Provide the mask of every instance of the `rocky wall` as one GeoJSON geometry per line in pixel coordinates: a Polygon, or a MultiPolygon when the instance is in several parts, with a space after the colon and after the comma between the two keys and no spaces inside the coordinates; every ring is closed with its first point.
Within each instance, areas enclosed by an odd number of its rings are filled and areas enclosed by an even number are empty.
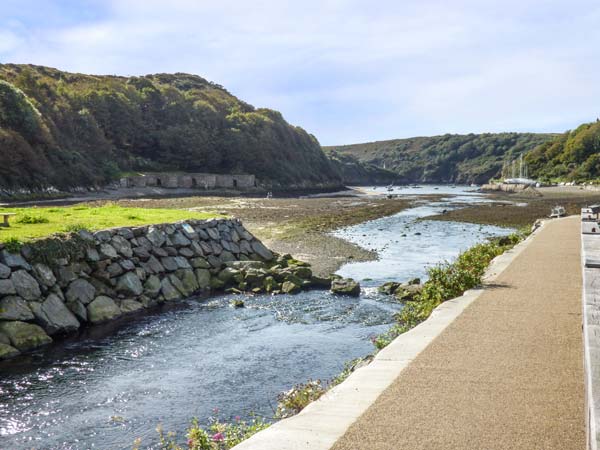
{"type": "Polygon", "coordinates": [[[296,267],[290,257],[279,259],[235,219],[215,219],[206,221],[192,220],[180,223],[110,229],[91,233],[84,230],[65,236],[50,237],[16,249],[0,243],[0,359],[5,359],[50,343],[61,336],[76,332],[82,328],[111,320],[196,294],[225,289],[232,291],[246,290],[271,292],[284,289],[288,292],[303,288],[314,282],[309,268],[299,262],[296,267]]]}

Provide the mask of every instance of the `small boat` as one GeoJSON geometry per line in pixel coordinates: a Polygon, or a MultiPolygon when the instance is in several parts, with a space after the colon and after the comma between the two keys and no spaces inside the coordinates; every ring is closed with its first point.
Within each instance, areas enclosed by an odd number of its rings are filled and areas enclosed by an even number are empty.
{"type": "Polygon", "coordinates": [[[563,217],[566,215],[566,211],[564,207],[562,206],[556,205],[558,206],[553,207],[551,211],[550,218],[558,218],[563,217]]]}

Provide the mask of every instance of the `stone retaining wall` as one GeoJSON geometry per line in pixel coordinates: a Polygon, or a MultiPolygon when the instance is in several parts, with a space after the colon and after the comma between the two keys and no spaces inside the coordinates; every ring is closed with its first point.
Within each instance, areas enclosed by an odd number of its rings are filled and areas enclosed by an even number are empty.
{"type": "MultiPolygon", "coordinates": [[[[235,281],[236,286],[263,289],[245,282],[246,273],[239,268],[247,268],[261,283],[271,277],[270,289],[281,288],[283,279],[275,280],[263,269],[276,263],[275,255],[250,233],[235,219],[214,219],[206,221],[192,220],[180,223],[110,229],[93,233],[83,230],[68,237],[51,237],[23,247],[18,253],[10,253],[4,244],[0,244],[0,359],[5,359],[49,343],[58,336],[75,332],[82,327],[108,321],[167,302],[229,286],[235,281]]],[[[296,288],[305,287],[295,273],[311,276],[306,267],[299,267],[286,274],[296,288]]]]}

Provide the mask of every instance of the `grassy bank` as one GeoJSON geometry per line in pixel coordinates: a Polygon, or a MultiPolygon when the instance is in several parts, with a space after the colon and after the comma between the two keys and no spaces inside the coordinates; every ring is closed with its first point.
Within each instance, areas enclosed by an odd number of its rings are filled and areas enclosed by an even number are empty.
{"type": "Polygon", "coordinates": [[[69,232],[84,228],[90,230],[97,230],[122,226],[138,226],[159,223],[172,222],[189,219],[205,219],[215,217],[214,213],[196,212],[174,209],[150,209],[135,207],[125,207],[109,203],[98,207],[86,205],[80,205],[68,207],[32,208],[0,208],[0,213],[15,213],[10,222],[10,227],[6,228],[0,227],[0,242],[15,241],[26,242],[36,238],[44,237],[59,232],[69,232]]]}

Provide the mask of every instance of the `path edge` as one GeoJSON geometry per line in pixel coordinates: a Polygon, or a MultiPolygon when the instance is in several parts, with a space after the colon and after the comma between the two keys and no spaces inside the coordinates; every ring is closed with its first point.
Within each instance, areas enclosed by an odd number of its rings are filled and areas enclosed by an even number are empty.
{"type": "MultiPolygon", "coordinates": [[[[335,443],[393,382],[410,363],[423,351],[470,305],[485,291],[479,287],[466,291],[462,296],[443,302],[434,310],[428,319],[394,339],[390,344],[376,354],[371,363],[354,371],[346,380],[330,390],[318,400],[310,404],[297,415],[277,422],[234,447],[235,450],[329,450],[335,443]]],[[[529,236],[514,247],[493,259],[484,274],[483,278],[484,282],[493,282],[533,241],[535,237],[546,225],[548,221],[541,221],[540,225],[529,236]]]]}

